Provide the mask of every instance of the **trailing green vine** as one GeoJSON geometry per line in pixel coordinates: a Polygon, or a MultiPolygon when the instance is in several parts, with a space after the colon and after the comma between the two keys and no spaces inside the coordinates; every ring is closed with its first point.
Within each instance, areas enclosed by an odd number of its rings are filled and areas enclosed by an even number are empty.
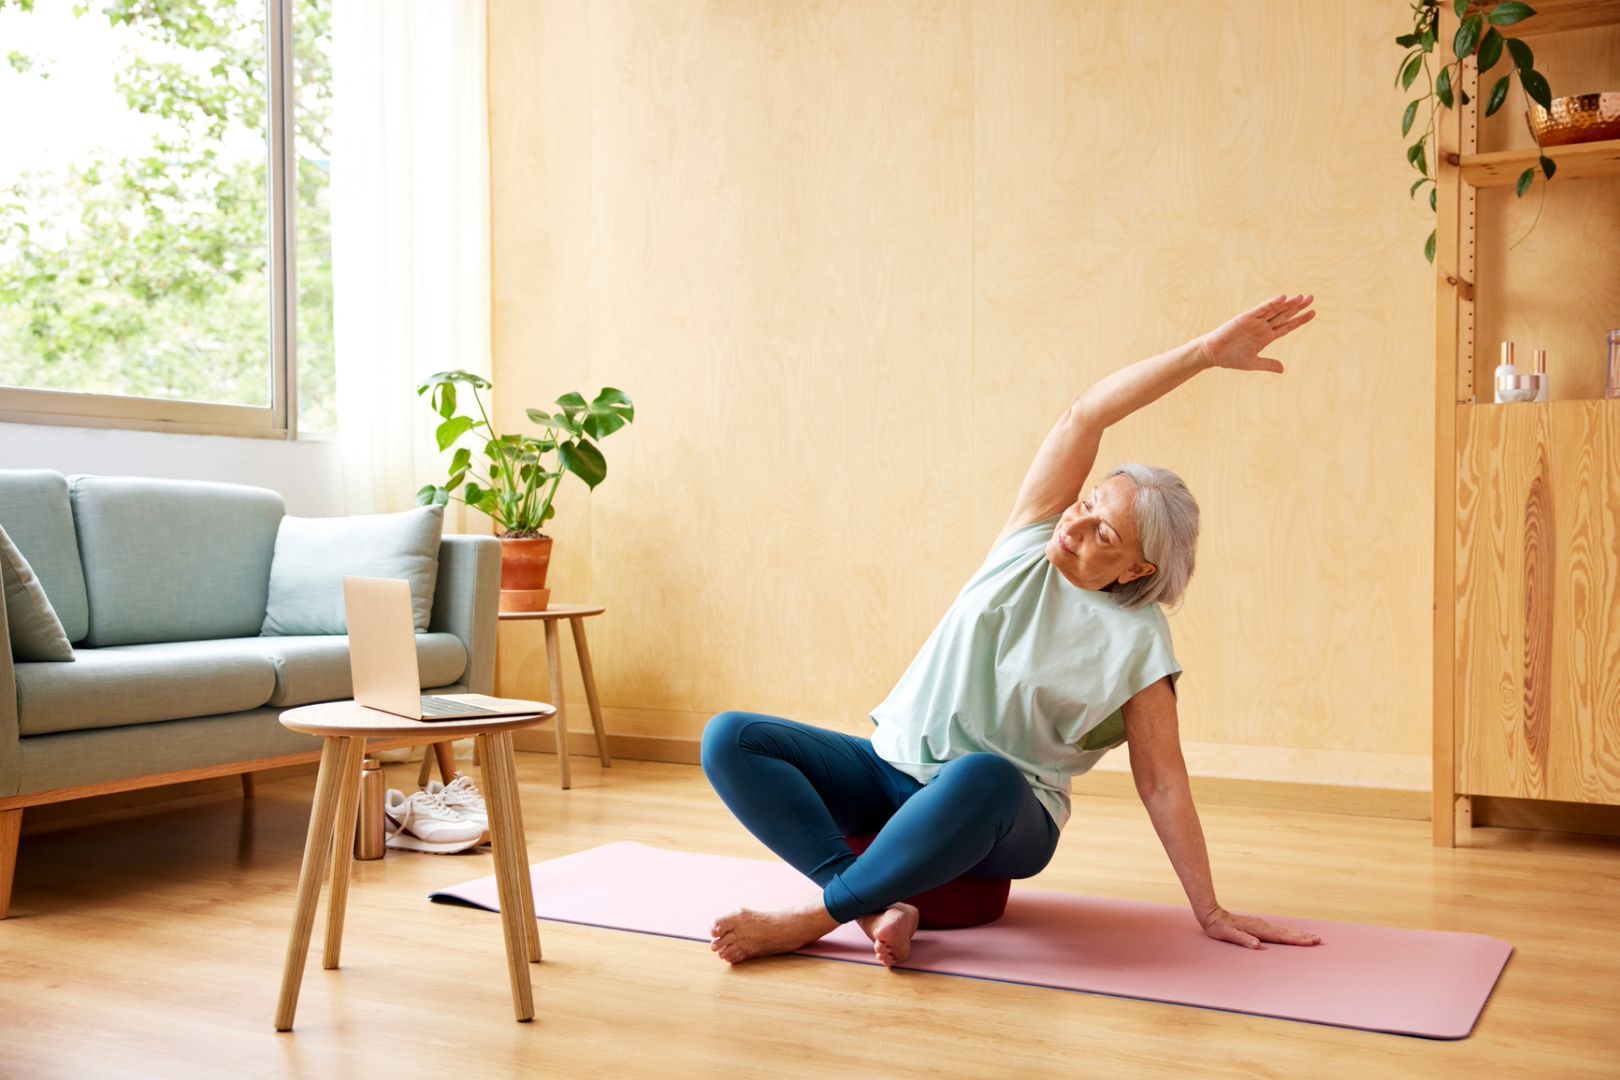
{"type": "MultiPolygon", "coordinates": [[[[1475,56],[1481,78],[1507,54],[1510,69],[1494,81],[1487,95],[1485,114],[1491,116],[1503,106],[1516,73],[1523,93],[1546,109],[1551,110],[1551,95],[1547,79],[1535,69],[1533,51],[1526,42],[1502,33],[1500,29],[1516,25],[1536,15],[1534,9],[1519,0],[1504,0],[1470,14],[1470,0],[1450,0],[1460,23],[1451,43],[1455,60],[1442,64],[1437,74],[1430,72],[1429,57],[1436,52],[1441,0],[1412,0],[1413,31],[1395,38],[1397,44],[1410,50],[1397,70],[1396,81],[1408,91],[1421,73],[1428,79],[1429,92],[1407,103],[1402,119],[1402,137],[1409,136],[1421,107],[1428,104],[1428,123],[1419,139],[1406,148],[1407,162],[1421,174],[1408,191],[1411,199],[1424,184],[1428,184],[1431,210],[1437,210],[1437,192],[1428,161],[1430,139],[1434,138],[1438,107],[1454,108],[1454,101],[1466,106],[1471,100],[1462,86],[1462,64],[1469,56],[1475,56]]],[[[1538,165],[1527,168],[1516,178],[1515,193],[1520,198],[1529,190],[1538,166],[1548,181],[1553,177],[1557,164],[1543,153],[1537,137],[1538,165]]],[[[1425,243],[1425,257],[1434,261],[1437,231],[1431,231],[1425,243]]]]}

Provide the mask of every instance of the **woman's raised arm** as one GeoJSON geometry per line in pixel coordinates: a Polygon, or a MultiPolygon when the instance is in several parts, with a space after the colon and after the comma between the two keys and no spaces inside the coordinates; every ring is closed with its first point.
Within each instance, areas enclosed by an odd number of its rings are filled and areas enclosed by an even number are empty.
{"type": "Polygon", "coordinates": [[[1203,369],[1214,367],[1282,373],[1280,362],[1260,355],[1260,350],[1313,318],[1312,295],[1278,296],[1234,317],[1217,329],[1173,349],[1135,363],[1105,377],[1075,399],[1046,436],[1025,475],[1002,533],[1063,511],[1078,495],[1095,463],[1103,430],[1182,384],[1203,369]]]}

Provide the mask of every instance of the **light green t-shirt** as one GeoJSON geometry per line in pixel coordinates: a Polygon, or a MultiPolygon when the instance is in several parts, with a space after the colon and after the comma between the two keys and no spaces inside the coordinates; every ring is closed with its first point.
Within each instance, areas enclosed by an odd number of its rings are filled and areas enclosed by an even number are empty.
{"type": "Polygon", "coordinates": [[[984,750],[1006,757],[1019,768],[1059,828],[1069,819],[1071,778],[1087,771],[1109,750],[1126,741],[1121,708],[1133,695],[1169,674],[1173,685],[1181,669],[1175,658],[1168,623],[1157,603],[1127,612],[1106,592],[1086,590],[1069,582],[1043,554],[1059,516],[1017,528],[997,545],[960,593],[885,701],[870,714],[877,727],[871,742],[881,758],[925,784],[945,761],[984,750]]]}

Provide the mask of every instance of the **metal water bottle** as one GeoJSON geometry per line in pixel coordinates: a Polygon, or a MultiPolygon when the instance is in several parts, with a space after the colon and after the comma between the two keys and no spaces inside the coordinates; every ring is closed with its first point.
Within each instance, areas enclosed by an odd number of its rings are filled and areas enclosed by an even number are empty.
{"type": "Polygon", "coordinates": [[[384,805],[386,782],[379,760],[367,758],[363,762],[359,788],[357,823],[354,851],[356,859],[371,860],[382,858],[385,852],[384,831],[384,805]]]}

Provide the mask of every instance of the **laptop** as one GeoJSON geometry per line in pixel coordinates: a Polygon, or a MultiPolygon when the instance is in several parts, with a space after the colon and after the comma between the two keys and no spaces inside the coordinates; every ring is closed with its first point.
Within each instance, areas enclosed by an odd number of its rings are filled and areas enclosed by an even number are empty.
{"type": "Polygon", "coordinates": [[[404,579],[345,576],[344,588],[354,700],[362,706],[421,721],[434,721],[551,713],[551,707],[536,702],[496,698],[483,695],[425,695],[421,693],[410,588],[404,579]]]}

